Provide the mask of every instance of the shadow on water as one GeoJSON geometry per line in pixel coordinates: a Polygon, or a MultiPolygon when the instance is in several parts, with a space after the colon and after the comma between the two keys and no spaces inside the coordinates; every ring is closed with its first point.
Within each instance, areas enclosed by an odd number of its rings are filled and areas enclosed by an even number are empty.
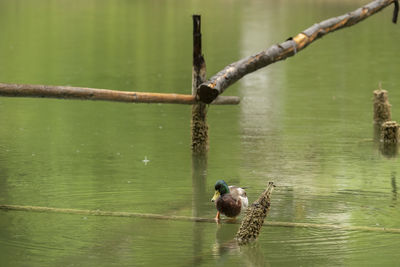
{"type": "Polygon", "coordinates": [[[396,176],[396,172],[392,172],[391,175],[391,180],[392,194],[392,198],[393,202],[392,206],[396,206],[397,198],[397,191],[396,176]]]}

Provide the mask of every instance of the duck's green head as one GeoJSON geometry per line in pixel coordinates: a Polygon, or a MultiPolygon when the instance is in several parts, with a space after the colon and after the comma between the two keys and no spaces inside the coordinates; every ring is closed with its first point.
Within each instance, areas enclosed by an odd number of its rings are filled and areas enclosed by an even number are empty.
{"type": "Polygon", "coordinates": [[[216,201],[219,197],[221,195],[222,195],[226,194],[230,192],[228,186],[224,180],[218,180],[215,185],[215,193],[212,199],[211,200],[212,202],[216,201]]]}

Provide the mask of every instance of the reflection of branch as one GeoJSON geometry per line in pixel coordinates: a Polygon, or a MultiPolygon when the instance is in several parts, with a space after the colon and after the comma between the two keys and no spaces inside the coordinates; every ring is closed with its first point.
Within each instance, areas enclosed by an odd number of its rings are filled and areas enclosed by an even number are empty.
{"type": "Polygon", "coordinates": [[[294,37],[287,40],[279,44],[272,46],[266,50],[262,51],[257,54],[240,60],[229,65],[212,77],[206,82],[200,85],[197,92],[201,102],[209,103],[219,95],[223,93],[225,89],[246,75],[259,69],[271,64],[287,58],[294,55],[316,40],[329,33],[358,23],[393,3],[395,4],[395,8],[392,21],[396,23],[398,10],[398,0],[376,0],[354,11],[338,17],[331,18],[316,24],[305,30],[294,37]]]}
{"type": "MultiPolygon", "coordinates": [[[[18,211],[48,212],[82,215],[104,216],[123,217],[136,217],[149,219],[172,220],[183,221],[200,222],[215,223],[214,218],[189,217],[187,216],[172,216],[157,214],[136,213],[130,212],[119,212],[95,210],[87,210],[71,209],[57,208],[33,206],[7,205],[0,205],[0,210],[9,211],[13,210],[18,211]]],[[[302,223],[290,222],[273,222],[269,221],[264,223],[266,226],[287,227],[312,228],[329,229],[336,230],[363,231],[381,232],[400,233],[400,228],[386,228],[378,227],[356,226],[346,226],[327,224],[302,223]]],[[[220,220],[225,223],[233,223],[226,219],[220,220]]],[[[240,222],[234,222],[238,224],[240,222]]]]}

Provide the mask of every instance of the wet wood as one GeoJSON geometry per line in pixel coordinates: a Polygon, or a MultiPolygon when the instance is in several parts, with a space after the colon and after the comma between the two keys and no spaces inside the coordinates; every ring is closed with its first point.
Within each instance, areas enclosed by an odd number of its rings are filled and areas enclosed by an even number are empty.
{"type": "MultiPolygon", "coordinates": [[[[141,103],[158,103],[181,104],[187,104],[189,105],[199,103],[194,95],[193,95],[158,93],[135,92],[90,88],[81,87],[61,86],[40,85],[24,84],[14,84],[0,83],[0,96],[9,97],[28,97],[47,98],[68,99],[91,100],[116,101],[118,102],[141,103]]],[[[218,98],[210,104],[225,105],[240,104],[240,97],[228,96],[218,98]]]]}
{"type": "MultiPolygon", "coordinates": [[[[122,217],[143,218],[148,219],[171,220],[182,221],[211,223],[215,224],[214,218],[191,217],[185,216],[164,215],[158,214],[141,213],[112,211],[94,210],[85,210],[75,209],[59,208],[34,206],[10,205],[0,204],[0,210],[5,211],[16,211],[33,212],[56,213],[91,216],[99,216],[122,217]]],[[[269,221],[264,223],[265,226],[300,228],[312,228],[334,230],[359,231],[381,232],[394,233],[400,234],[400,229],[398,228],[372,227],[364,226],[351,226],[341,225],[323,224],[307,223],[285,222],[279,222],[277,221],[273,222],[269,221]]],[[[239,222],[228,219],[221,219],[221,222],[228,223],[238,224],[239,222]]]]}
{"type": "Polygon", "coordinates": [[[352,12],[317,23],[293,37],[288,39],[284,42],[274,45],[267,49],[256,54],[240,60],[229,65],[205,82],[199,86],[197,93],[201,101],[205,103],[211,103],[217,96],[221,94],[231,85],[246,75],[271,64],[287,58],[296,54],[318,39],[329,33],[358,23],[394,3],[395,7],[393,15],[393,22],[397,21],[398,5],[397,0],[376,0],[352,12]]]}
{"type": "Polygon", "coordinates": [[[398,143],[399,135],[399,124],[395,121],[387,121],[383,123],[381,127],[381,138],[382,142],[392,144],[396,144],[398,143]]]}
{"type": "Polygon", "coordinates": [[[378,89],[373,92],[374,97],[373,101],[374,115],[374,123],[380,127],[381,127],[382,123],[386,122],[391,120],[391,105],[389,104],[388,97],[388,93],[386,90],[378,89]]]}
{"type": "MultiPolygon", "coordinates": [[[[207,105],[201,102],[193,104],[192,109],[191,132],[192,141],[191,145],[193,153],[205,153],[208,149],[208,127],[206,117],[207,119],[207,105]]],[[[192,95],[195,96],[197,95],[197,90],[198,86],[206,80],[206,67],[204,57],[202,53],[201,23],[201,19],[200,15],[192,15],[193,23],[193,53],[192,76],[192,95]]]]}
{"type": "Polygon", "coordinates": [[[275,186],[271,181],[265,190],[259,197],[246,211],[245,217],[244,217],[241,225],[236,235],[236,239],[240,245],[244,245],[257,239],[264,223],[264,221],[270,209],[271,204],[270,200],[272,192],[275,186]]]}

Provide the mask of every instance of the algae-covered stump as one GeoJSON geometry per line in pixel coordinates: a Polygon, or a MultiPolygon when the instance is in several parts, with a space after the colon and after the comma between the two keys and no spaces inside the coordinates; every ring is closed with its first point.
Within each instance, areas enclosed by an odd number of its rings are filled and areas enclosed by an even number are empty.
{"type": "Polygon", "coordinates": [[[389,104],[388,97],[388,93],[386,90],[378,89],[373,92],[374,96],[374,123],[379,126],[383,123],[391,120],[391,105],[389,104]]]}
{"type": "Polygon", "coordinates": [[[270,197],[273,190],[275,186],[272,182],[269,182],[268,186],[264,192],[260,196],[247,210],[245,216],[239,229],[236,235],[236,239],[239,244],[242,245],[249,243],[257,238],[263,225],[264,220],[268,213],[270,208],[270,197]]]}
{"type": "Polygon", "coordinates": [[[381,139],[383,143],[396,144],[398,143],[399,133],[399,124],[395,121],[386,121],[388,122],[384,122],[381,127],[381,139]]]}

